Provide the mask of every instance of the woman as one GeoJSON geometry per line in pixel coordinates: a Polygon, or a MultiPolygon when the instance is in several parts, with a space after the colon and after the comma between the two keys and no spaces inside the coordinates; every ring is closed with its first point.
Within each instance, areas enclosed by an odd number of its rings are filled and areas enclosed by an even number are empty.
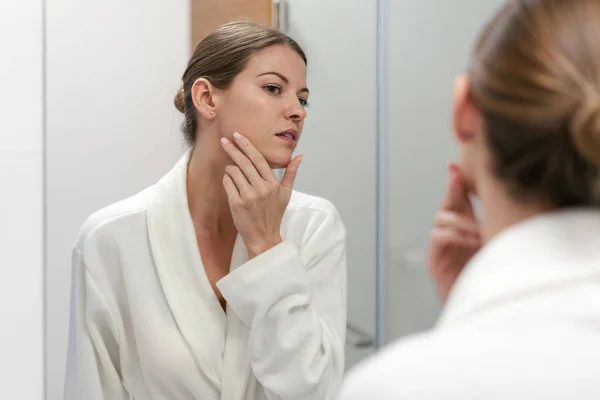
{"type": "Polygon", "coordinates": [[[600,2],[596,0],[516,0],[507,2],[483,32],[476,47],[468,75],[458,79],[454,100],[453,125],[460,148],[460,162],[450,164],[448,189],[433,230],[428,264],[443,298],[447,298],[440,321],[432,331],[403,339],[350,373],[339,397],[344,400],[373,399],[566,399],[591,400],[600,398],[600,2]],[[481,219],[477,225],[469,195],[476,195],[480,201],[481,219]]]}
{"type": "Polygon", "coordinates": [[[226,24],[203,40],[196,49],[183,76],[183,85],[174,102],[185,115],[183,131],[191,149],[157,184],[132,197],[93,214],[84,225],[75,245],[71,328],[66,395],[68,399],[87,400],[153,399],[252,400],[330,399],[336,394],[343,374],[346,313],[346,279],[345,228],[334,206],[325,200],[292,191],[300,157],[291,158],[301,134],[307,106],[306,56],[296,42],[279,32],[248,22],[226,24]],[[271,168],[287,168],[280,184],[271,168]]]}

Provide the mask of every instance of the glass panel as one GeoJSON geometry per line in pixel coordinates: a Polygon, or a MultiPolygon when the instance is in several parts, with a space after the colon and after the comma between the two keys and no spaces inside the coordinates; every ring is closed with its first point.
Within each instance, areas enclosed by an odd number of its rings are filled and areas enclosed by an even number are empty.
{"type": "Polygon", "coordinates": [[[305,155],[296,180],[295,189],[325,198],[335,204],[343,219],[347,231],[348,287],[346,362],[348,368],[374,351],[373,341],[375,332],[376,217],[376,190],[375,186],[376,168],[375,146],[376,106],[375,58],[376,14],[375,2],[357,2],[349,6],[347,0],[290,0],[289,5],[289,34],[302,45],[308,56],[308,85],[311,91],[307,118],[297,154],[305,155]]]}
{"type": "Polygon", "coordinates": [[[425,0],[415,1],[389,1],[388,76],[389,109],[388,132],[389,149],[388,194],[388,262],[386,266],[386,334],[388,341],[432,326],[438,316],[441,305],[427,271],[425,256],[433,216],[440,202],[446,182],[445,163],[456,156],[456,149],[451,131],[450,117],[451,97],[454,79],[467,65],[472,44],[478,32],[487,19],[503,0],[463,0],[451,1],[425,0]]]}

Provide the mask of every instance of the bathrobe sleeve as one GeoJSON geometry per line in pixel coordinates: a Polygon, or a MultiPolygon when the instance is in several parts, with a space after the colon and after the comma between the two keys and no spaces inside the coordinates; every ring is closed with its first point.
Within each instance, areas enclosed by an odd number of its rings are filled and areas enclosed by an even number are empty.
{"type": "Polygon", "coordinates": [[[76,249],[73,253],[71,302],[68,352],[64,400],[129,400],[130,398],[122,383],[119,371],[119,361],[118,338],[116,326],[110,314],[106,299],[93,278],[88,271],[80,251],[76,249]]]}
{"type": "Polygon", "coordinates": [[[340,217],[336,211],[321,223],[301,249],[297,244],[286,241],[244,264],[216,284],[231,308],[250,329],[249,340],[249,357],[253,374],[265,389],[269,400],[326,400],[335,398],[343,377],[344,369],[344,349],[346,325],[346,232],[340,217]]]}

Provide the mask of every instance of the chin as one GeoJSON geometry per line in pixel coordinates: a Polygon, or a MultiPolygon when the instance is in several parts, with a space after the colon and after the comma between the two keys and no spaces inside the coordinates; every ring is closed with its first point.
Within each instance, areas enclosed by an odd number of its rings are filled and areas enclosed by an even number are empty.
{"type": "Polygon", "coordinates": [[[292,159],[291,154],[279,154],[275,155],[265,155],[265,158],[270,167],[274,169],[281,169],[286,168],[289,163],[292,159]]]}

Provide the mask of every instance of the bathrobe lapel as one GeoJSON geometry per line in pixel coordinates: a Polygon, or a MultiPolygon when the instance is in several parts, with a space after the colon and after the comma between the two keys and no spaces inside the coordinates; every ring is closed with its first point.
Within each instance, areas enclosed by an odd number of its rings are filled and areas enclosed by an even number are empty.
{"type": "Polygon", "coordinates": [[[198,367],[217,391],[221,391],[221,382],[227,325],[227,318],[211,287],[203,267],[197,244],[195,231],[188,208],[186,186],[187,166],[192,151],[188,151],[167,175],[156,184],[154,199],[147,212],[148,235],[158,276],[174,319],[198,367]]]}
{"type": "MultiPolygon", "coordinates": [[[[252,399],[254,388],[250,380],[250,374],[251,370],[248,355],[249,329],[236,315],[231,308],[227,305],[227,326],[223,364],[222,385],[221,400],[233,400],[252,399]],[[248,391],[252,394],[247,395],[248,391]]],[[[234,270],[248,261],[247,250],[240,236],[238,235],[232,256],[230,271],[234,270]]]]}

